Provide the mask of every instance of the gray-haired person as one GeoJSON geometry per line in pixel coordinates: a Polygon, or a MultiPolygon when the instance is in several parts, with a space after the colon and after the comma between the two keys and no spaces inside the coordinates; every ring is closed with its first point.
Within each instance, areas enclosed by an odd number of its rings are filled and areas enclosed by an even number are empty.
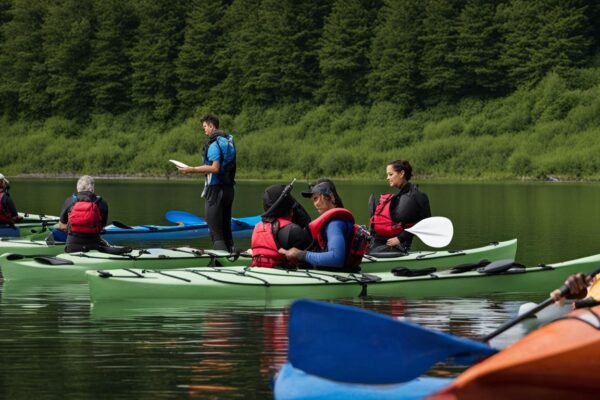
{"type": "Polygon", "coordinates": [[[100,233],[107,223],[108,217],[108,206],[105,200],[95,194],[95,183],[93,177],[86,175],[80,177],[77,183],[77,192],[67,198],[64,203],[60,216],[59,229],[67,232],[67,237],[65,249],[66,252],[74,252],[103,249],[108,245],[101,239],[100,233]]]}

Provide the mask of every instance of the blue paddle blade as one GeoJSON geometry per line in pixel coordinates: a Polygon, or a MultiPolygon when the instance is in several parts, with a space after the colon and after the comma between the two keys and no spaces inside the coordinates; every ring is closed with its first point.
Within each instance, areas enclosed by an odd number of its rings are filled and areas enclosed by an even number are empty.
{"type": "Polygon", "coordinates": [[[261,221],[261,217],[262,216],[258,215],[256,216],[237,218],[232,218],[232,228],[235,229],[241,229],[250,228],[254,227],[257,223],[261,221]]]}
{"type": "Polygon", "coordinates": [[[413,323],[399,321],[387,316],[353,307],[307,300],[299,300],[292,304],[289,325],[289,342],[288,359],[293,366],[310,374],[342,382],[369,384],[387,384],[407,382],[421,375],[437,363],[452,357],[459,358],[463,361],[473,361],[494,354],[496,350],[483,343],[431,330],[413,323]]]}
{"type": "Polygon", "coordinates": [[[184,211],[174,210],[166,212],[165,217],[168,221],[176,224],[181,223],[188,225],[205,225],[207,221],[203,218],[188,212],[184,211]]]}

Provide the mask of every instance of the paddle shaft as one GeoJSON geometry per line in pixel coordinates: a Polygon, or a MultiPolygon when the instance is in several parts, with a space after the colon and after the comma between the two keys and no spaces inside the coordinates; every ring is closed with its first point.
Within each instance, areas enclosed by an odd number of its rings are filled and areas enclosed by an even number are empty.
{"type": "MultiPolygon", "coordinates": [[[[524,320],[532,316],[550,305],[554,303],[554,300],[550,297],[532,309],[516,318],[512,320],[507,322],[501,326],[491,333],[481,338],[481,341],[487,342],[497,336],[524,320]]],[[[566,285],[562,285],[559,289],[561,297],[565,297],[570,293],[570,289],[566,285]]],[[[598,269],[589,274],[590,277],[593,277],[599,273],[600,273],[600,269],[598,269]]]]}
{"type": "Polygon", "coordinates": [[[264,214],[267,214],[273,211],[279,204],[291,191],[296,180],[296,178],[294,178],[291,183],[286,186],[280,195],[274,203],[270,206],[268,210],[266,210],[264,214]]]}

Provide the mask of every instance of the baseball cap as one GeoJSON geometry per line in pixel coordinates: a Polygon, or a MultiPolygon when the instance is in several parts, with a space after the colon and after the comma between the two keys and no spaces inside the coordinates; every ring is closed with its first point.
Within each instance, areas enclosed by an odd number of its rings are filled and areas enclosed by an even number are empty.
{"type": "Polygon", "coordinates": [[[0,180],[3,180],[7,183],[5,184],[9,184],[9,180],[7,178],[6,179],[4,175],[0,173],[0,180]]]}
{"type": "Polygon", "coordinates": [[[313,185],[310,186],[308,191],[305,191],[301,193],[303,197],[310,198],[313,194],[317,193],[318,194],[330,195],[334,192],[332,187],[330,183],[328,182],[320,182],[319,184],[313,185]]]}

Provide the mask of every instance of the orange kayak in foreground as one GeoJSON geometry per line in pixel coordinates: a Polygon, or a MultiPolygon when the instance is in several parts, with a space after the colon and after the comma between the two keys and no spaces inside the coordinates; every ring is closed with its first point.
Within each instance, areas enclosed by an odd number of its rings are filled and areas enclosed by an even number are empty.
{"type": "Polygon", "coordinates": [[[438,400],[465,399],[525,399],[529,400],[540,399],[574,398],[573,395],[589,394],[590,398],[596,398],[600,389],[600,306],[570,312],[564,317],[546,325],[528,335],[513,345],[467,370],[453,381],[451,385],[428,398],[438,400]]]}

